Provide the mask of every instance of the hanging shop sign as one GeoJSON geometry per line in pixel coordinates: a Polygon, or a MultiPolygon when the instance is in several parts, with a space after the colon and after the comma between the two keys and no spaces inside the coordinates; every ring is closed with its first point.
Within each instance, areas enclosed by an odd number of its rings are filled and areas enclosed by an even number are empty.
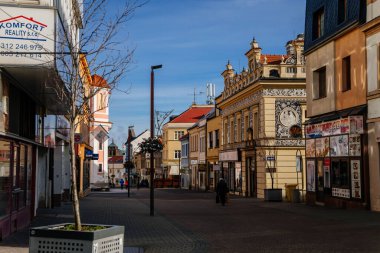
{"type": "Polygon", "coordinates": [[[51,9],[25,8],[6,6],[2,6],[0,14],[0,36],[1,40],[0,45],[0,65],[16,65],[20,66],[31,65],[38,65],[45,64],[52,65],[54,64],[55,38],[55,33],[54,16],[55,10],[51,9]]]}

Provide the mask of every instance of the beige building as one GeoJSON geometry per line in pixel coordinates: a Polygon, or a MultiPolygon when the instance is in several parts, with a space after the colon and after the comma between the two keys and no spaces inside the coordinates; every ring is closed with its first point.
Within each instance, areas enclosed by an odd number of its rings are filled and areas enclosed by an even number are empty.
{"type": "Polygon", "coordinates": [[[231,192],[240,195],[264,198],[264,192],[271,188],[283,189],[281,196],[285,196],[285,188],[287,184],[294,184],[300,189],[304,189],[302,171],[296,172],[296,155],[304,155],[304,143],[300,137],[301,126],[305,119],[306,94],[305,89],[305,75],[303,49],[304,40],[302,34],[286,43],[286,55],[264,55],[256,40],[251,41],[251,48],[246,54],[248,60],[249,68],[244,70],[239,74],[235,72],[230,63],[227,64],[226,69],[222,74],[224,78],[224,89],[221,95],[216,98],[216,107],[221,110],[222,144],[220,148],[219,159],[221,174],[226,180],[231,192]]]}
{"type": "Polygon", "coordinates": [[[164,146],[162,153],[162,165],[165,177],[173,178],[174,177],[178,179],[179,175],[179,169],[181,153],[181,145],[180,138],[186,133],[188,128],[192,126],[204,115],[210,111],[213,105],[193,105],[185,111],[179,115],[170,119],[170,121],[165,124],[162,129],[162,137],[164,146]]]}
{"type": "Polygon", "coordinates": [[[208,181],[208,189],[215,190],[215,188],[219,178],[221,177],[221,172],[219,164],[219,148],[221,143],[220,139],[221,133],[221,117],[218,110],[214,110],[207,118],[206,131],[206,140],[207,144],[206,157],[206,177],[208,181]]]}
{"type": "Polygon", "coordinates": [[[369,173],[370,193],[370,200],[371,210],[380,211],[380,132],[380,70],[379,60],[380,48],[379,49],[380,41],[380,0],[376,0],[374,1],[367,1],[367,15],[366,19],[367,23],[361,28],[365,32],[366,40],[366,55],[367,77],[367,87],[368,113],[367,117],[368,137],[369,173]]]}

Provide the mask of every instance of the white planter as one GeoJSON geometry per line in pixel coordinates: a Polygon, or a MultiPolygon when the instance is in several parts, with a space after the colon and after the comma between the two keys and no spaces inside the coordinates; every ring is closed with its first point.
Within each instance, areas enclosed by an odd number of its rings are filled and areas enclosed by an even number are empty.
{"type": "MultiPolygon", "coordinates": [[[[66,252],[75,253],[123,253],[124,230],[124,226],[104,225],[98,225],[100,226],[105,226],[105,229],[94,231],[69,231],[58,229],[68,224],[59,224],[55,225],[31,228],[30,230],[29,247],[29,253],[62,253],[66,252]]],[[[96,225],[98,224],[82,224],[85,225],[96,225]]]]}

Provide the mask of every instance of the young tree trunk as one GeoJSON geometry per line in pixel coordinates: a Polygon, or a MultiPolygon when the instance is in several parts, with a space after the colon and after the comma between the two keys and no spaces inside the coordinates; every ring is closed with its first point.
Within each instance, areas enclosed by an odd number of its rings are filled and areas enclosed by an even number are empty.
{"type": "Polygon", "coordinates": [[[78,195],[77,186],[77,176],[76,178],[77,172],[76,164],[75,143],[74,138],[75,130],[75,126],[73,121],[71,121],[70,124],[70,145],[71,165],[71,171],[72,175],[71,179],[72,191],[72,202],[75,221],[75,229],[79,231],[83,230],[82,229],[81,219],[80,214],[80,208],[78,195]]]}

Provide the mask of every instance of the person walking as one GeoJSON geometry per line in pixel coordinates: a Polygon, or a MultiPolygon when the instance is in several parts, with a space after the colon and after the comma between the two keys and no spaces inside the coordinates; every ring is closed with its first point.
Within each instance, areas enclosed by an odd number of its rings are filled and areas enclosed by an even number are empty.
{"type": "Polygon", "coordinates": [[[220,178],[218,183],[217,186],[216,190],[217,194],[218,197],[217,197],[220,201],[222,206],[224,206],[226,202],[226,194],[227,194],[229,190],[225,181],[223,178],[220,178]]]}
{"type": "Polygon", "coordinates": [[[124,180],[122,179],[121,178],[119,182],[120,184],[121,190],[123,190],[124,184],[124,180]]]}

